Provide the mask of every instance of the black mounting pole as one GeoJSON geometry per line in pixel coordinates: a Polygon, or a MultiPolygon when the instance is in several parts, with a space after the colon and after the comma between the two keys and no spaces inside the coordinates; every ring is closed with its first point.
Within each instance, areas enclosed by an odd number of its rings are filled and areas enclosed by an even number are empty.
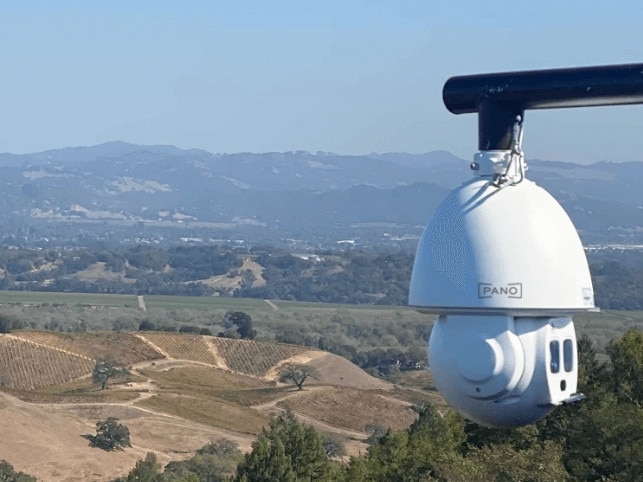
{"type": "Polygon", "coordinates": [[[485,74],[453,77],[447,80],[443,89],[443,100],[448,110],[455,114],[478,113],[479,119],[479,150],[511,150],[513,139],[513,128],[518,116],[523,119],[525,110],[534,109],[548,109],[593,106],[635,104],[643,103],[643,64],[627,64],[622,65],[586,67],[485,74]]]}

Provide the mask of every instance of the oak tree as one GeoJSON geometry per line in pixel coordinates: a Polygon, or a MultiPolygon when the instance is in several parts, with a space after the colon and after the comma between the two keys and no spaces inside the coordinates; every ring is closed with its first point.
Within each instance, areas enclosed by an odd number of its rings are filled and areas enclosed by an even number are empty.
{"type": "Polygon", "coordinates": [[[318,378],[318,373],[314,366],[303,364],[287,364],[281,369],[279,377],[279,381],[283,383],[291,382],[301,391],[305,382],[310,378],[318,378]]]}
{"type": "Polygon", "coordinates": [[[100,448],[108,451],[117,450],[121,450],[126,447],[130,447],[130,433],[128,427],[122,424],[118,423],[118,419],[114,417],[110,417],[106,420],[97,422],[96,425],[97,431],[96,435],[84,435],[89,440],[91,446],[100,448]]]}
{"type": "Polygon", "coordinates": [[[101,390],[107,388],[108,383],[111,378],[125,374],[126,370],[118,365],[113,360],[107,359],[97,360],[92,373],[92,381],[96,384],[101,386],[101,390]]]}

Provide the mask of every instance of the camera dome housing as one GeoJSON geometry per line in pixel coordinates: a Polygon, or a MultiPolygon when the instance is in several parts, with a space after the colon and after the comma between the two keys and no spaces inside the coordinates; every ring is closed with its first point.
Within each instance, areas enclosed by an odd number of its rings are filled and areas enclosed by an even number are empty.
{"type": "Polygon", "coordinates": [[[438,207],[424,232],[417,249],[410,286],[409,303],[421,311],[440,315],[432,330],[429,345],[429,364],[436,386],[448,403],[468,418],[481,424],[498,427],[512,427],[533,423],[546,415],[556,406],[576,399],[577,377],[576,337],[570,314],[594,308],[592,282],[582,244],[570,219],[553,197],[518,171],[509,174],[520,181],[499,186],[493,183],[498,173],[506,172],[512,153],[500,151],[484,151],[475,156],[474,163],[478,176],[452,191],[438,207]]]}

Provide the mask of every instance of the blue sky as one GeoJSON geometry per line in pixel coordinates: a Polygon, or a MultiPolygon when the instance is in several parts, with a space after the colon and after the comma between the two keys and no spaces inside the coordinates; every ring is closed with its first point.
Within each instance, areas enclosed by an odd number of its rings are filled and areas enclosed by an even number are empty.
{"type": "MultiPolygon", "coordinates": [[[[418,153],[443,149],[470,160],[477,147],[477,121],[474,115],[454,116],[443,107],[441,93],[444,82],[453,75],[547,68],[643,62],[643,1],[449,1],[258,1],[84,1],[26,2],[0,1],[0,152],[20,153],[121,140],[141,144],[171,144],[184,148],[200,148],[213,152],[317,150],[346,154],[399,151],[418,153]]],[[[524,147],[527,157],[578,162],[643,160],[643,105],[527,112],[524,147]]]]}

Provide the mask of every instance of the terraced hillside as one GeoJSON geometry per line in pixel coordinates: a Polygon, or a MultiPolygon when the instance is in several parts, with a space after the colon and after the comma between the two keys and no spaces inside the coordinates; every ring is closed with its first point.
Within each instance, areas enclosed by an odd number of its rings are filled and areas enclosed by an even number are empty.
{"type": "Polygon", "coordinates": [[[57,349],[7,335],[0,336],[0,380],[5,387],[17,390],[34,390],[53,385],[68,382],[91,372],[95,362],[89,358],[76,354],[57,349]]]}
{"type": "Polygon", "coordinates": [[[204,336],[193,334],[163,333],[158,332],[142,332],[135,336],[168,358],[192,361],[214,365],[217,365],[217,361],[207,345],[204,336]]]}
{"type": "Polygon", "coordinates": [[[259,342],[251,340],[237,340],[214,337],[208,337],[207,341],[223,359],[228,369],[251,376],[263,377],[274,367],[280,363],[293,357],[304,353],[311,350],[308,348],[292,345],[288,345],[269,342],[259,342]]]}
{"type": "Polygon", "coordinates": [[[163,355],[131,333],[119,332],[91,333],[60,333],[56,332],[23,330],[15,332],[15,336],[41,345],[86,357],[94,360],[111,359],[122,365],[127,366],[145,361],[163,358],[163,355]]]}
{"type": "Polygon", "coordinates": [[[184,458],[212,439],[225,438],[236,441],[246,451],[271,415],[289,407],[306,422],[344,438],[350,455],[365,452],[366,426],[375,424],[398,429],[408,426],[416,417],[408,407],[419,400],[429,400],[433,395],[414,388],[410,394],[366,373],[345,359],[329,353],[298,346],[188,334],[150,332],[73,334],[26,331],[0,335],[0,393],[0,413],[9,409],[16,422],[3,425],[3,435],[0,439],[0,454],[18,469],[36,475],[42,480],[60,481],[71,480],[80,473],[91,474],[91,480],[110,480],[126,473],[149,451],[154,451],[163,463],[184,458]],[[94,431],[96,422],[110,416],[123,420],[130,429],[133,447],[118,454],[97,454],[81,436],[94,431]],[[90,376],[96,360],[108,357],[127,366],[130,372],[128,378],[111,380],[107,391],[93,385],[90,376]],[[302,390],[277,381],[280,369],[286,363],[309,364],[315,368],[316,378],[308,381],[302,390]],[[54,447],[73,446],[68,459],[54,447]],[[11,440],[29,440],[27,449],[11,440]],[[42,420],[57,420],[47,424],[42,420]]]}
{"type": "Polygon", "coordinates": [[[130,367],[147,362],[178,361],[197,363],[276,383],[281,367],[288,363],[310,364],[316,368],[317,377],[309,382],[314,384],[337,385],[368,389],[386,388],[388,384],[367,374],[341,357],[322,351],[294,345],[248,340],[238,340],[199,335],[158,332],[116,333],[62,333],[24,330],[7,335],[0,335],[0,359],[0,382],[8,387],[30,390],[67,383],[74,379],[90,375],[96,360],[110,359],[123,366],[130,367]],[[28,373],[34,373],[32,377],[21,376],[28,373]]]}

